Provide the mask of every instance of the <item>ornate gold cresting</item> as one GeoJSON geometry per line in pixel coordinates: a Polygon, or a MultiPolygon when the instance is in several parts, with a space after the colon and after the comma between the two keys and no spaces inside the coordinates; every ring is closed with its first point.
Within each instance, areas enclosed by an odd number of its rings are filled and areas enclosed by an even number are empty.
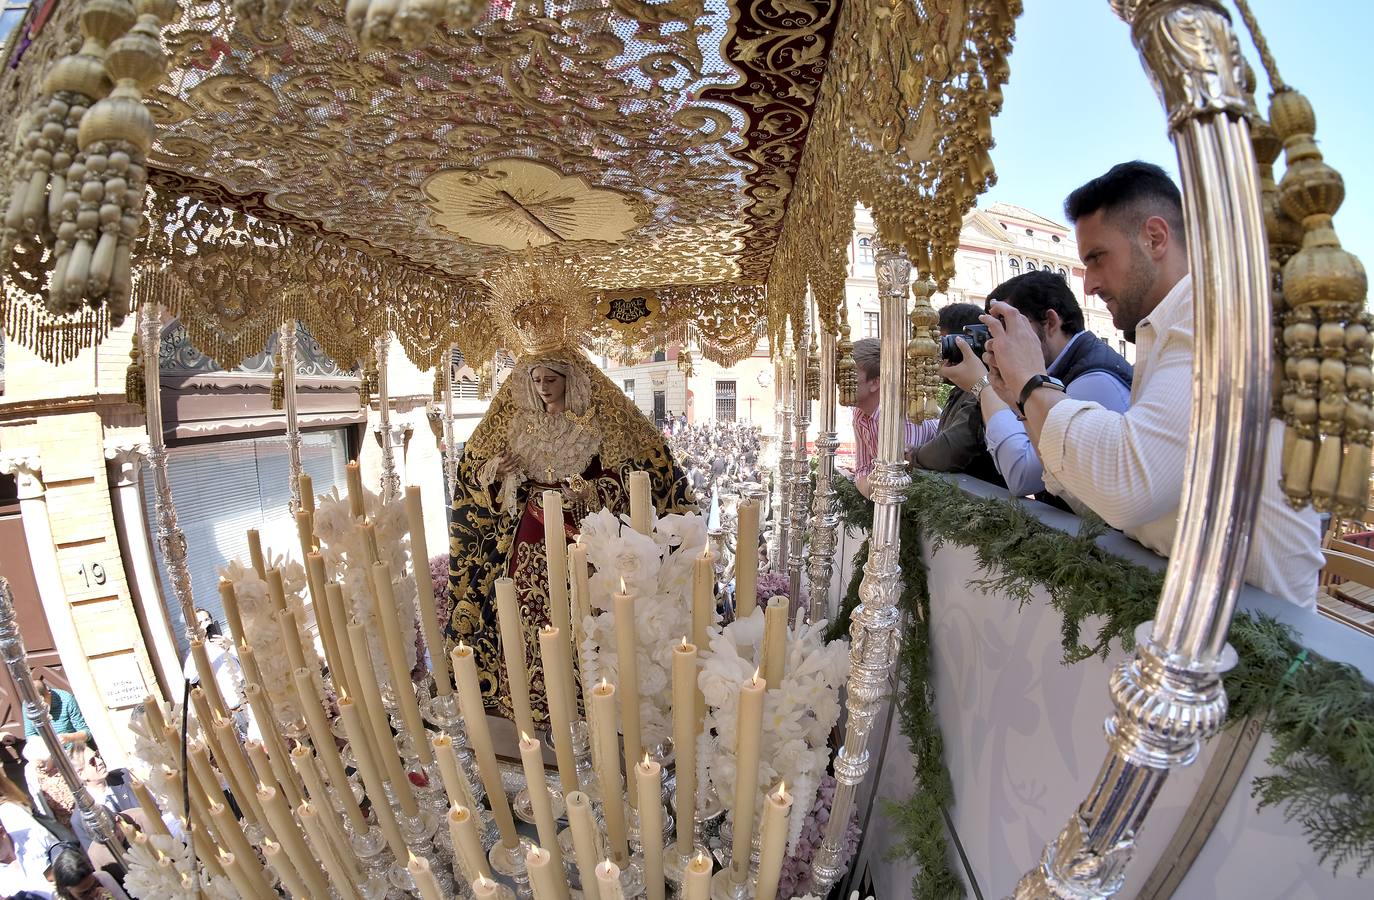
{"type": "Polygon", "coordinates": [[[489,292],[486,308],[503,341],[502,345],[523,354],[542,354],[561,348],[582,346],[594,322],[593,314],[596,306],[586,281],[575,266],[563,258],[531,256],[515,259],[484,278],[489,292]]]}
{"type": "Polygon", "coordinates": [[[1276,341],[1277,405],[1286,425],[1283,453],[1283,484],[1289,503],[1298,508],[1310,504],[1345,517],[1362,514],[1368,505],[1371,452],[1371,391],[1374,387],[1371,360],[1373,322],[1365,307],[1368,277],[1358,258],[1342,248],[1332,222],[1344,198],[1343,178],[1325,162],[1314,140],[1316,119],[1308,99],[1283,81],[1248,2],[1237,0],[1238,8],[1260,56],[1273,92],[1267,124],[1254,112],[1253,144],[1260,167],[1272,279],[1272,304],[1280,339],[1276,341]],[[1276,186],[1272,169],[1281,145],[1287,166],[1282,179],[1276,186]]]}

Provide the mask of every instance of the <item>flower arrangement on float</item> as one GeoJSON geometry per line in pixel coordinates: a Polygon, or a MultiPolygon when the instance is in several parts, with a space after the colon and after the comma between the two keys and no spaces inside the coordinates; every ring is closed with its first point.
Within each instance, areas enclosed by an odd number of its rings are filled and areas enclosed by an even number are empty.
{"type": "Polygon", "coordinates": [[[654,519],[650,535],[639,534],[623,519],[604,508],[582,520],[580,542],[595,570],[590,579],[590,614],[583,621],[585,638],[579,651],[587,683],[620,682],[614,610],[608,603],[616,591],[627,591],[637,596],[635,622],[642,739],[647,747],[659,746],[671,736],[673,719],[671,672],[674,647],[692,630],[691,600],[693,563],[707,546],[707,525],[701,514],[674,514],[654,519]]]}
{"type": "Polygon", "coordinates": [[[212,900],[236,900],[240,895],[226,875],[213,873],[198,865],[184,843],[169,835],[149,834],[131,829],[125,833],[130,837],[125,852],[125,876],[123,886],[128,895],[143,900],[183,900],[188,897],[199,896],[212,900]]]}
{"type": "MultiPolygon", "coordinates": [[[[786,649],[782,680],[776,687],[770,685],[765,695],[756,805],[762,806],[765,789],[782,781],[802,801],[794,804],[790,813],[787,850],[794,853],[830,757],[829,737],[840,716],[839,690],[848,675],[850,664],[847,641],[824,642],[825,622],[795,624],[786,630],[786,649]]],[[[729,809],[735,796],[736,736],[741,687],[758,667],[765,643],[765,610],[758,607],[747,617],[711,630],[710,649],[704,654],[699,684],[707,706],[706,731],[710,745],[703,757],[707,777],[729,809]]]]}

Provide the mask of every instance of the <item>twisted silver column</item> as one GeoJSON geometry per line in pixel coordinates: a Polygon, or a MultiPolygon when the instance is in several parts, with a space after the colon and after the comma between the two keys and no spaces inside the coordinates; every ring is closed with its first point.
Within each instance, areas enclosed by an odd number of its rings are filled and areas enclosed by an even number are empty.
{"type": "Polygon", "coordinates": [[[112,818],[107,810],[96,803],[74,767],[53,726],[47,704],[42,701],[34,685],[16,615],[10,586],[7,578],[0,576],[0,651],[23,705],[24,714],[34,723],[62,777],[73,794],[78,813],[91,834],[108,848],[118,862],[124,864],[123,846],[115,836],[112,818]]]}
{"type": "Polygon", "coordinates": [[[793,462],[792,425],[793,415],[792,404],[792,374],[790,358],[784,355],[781,364],[780,390],[782,399],[780,408],[781,422],[781,439],[777,477],[778,487],[778,503],[776,507],[775,527],[778,535],[775,562],[776,567],[781,570],[788,566],[790,551],[790,527],[793,462]]]}
{"type": "Polygon", "coordinates": [[[805,356],[809,342],[809,324],[803,326],[796,345],[796,362],[791,383],[793,398],[795,436],[791,490],[789,500],[790,524],[790,546],[788,552],[789,596],[789,620],[793,619],[802,602],[802,575],[805,559],[809,505],[809,485],[810,479],[808,445],[808,432],[810,416],[809,394],[807,388],[807,363],[805,356]]]}
{"type": "Polygon", "coordinates": [[[283,376],[283,401],[286,423],[286,436],[289,458],[289,479],[290,497],[288,505],[293,516],[301,507],[300,476],[302,472],[301,451],[301,439],[297,409],[296,382],[297,368],[296,364],[297,332],[296,320],[288,319],[282,325],[280,331],[280,351],[283,376]]]}
{"type": "Polygon", "coordinates": [[[1260,492],[1269,412],[1270,337],[1268,264],[1257,171],[1244,112],[1244,62],[1221,3],[1209,0],[1112,0],[1113,9],[1132,26],[1132,37],[1164,103],[1180,162],[1190,266],[1194,280],[1195,377],[1184,487],[1173,552],[1155,619],[1136,630],[1137,654],[1114,670],[1108,686],[1115,711],[1107,723],[1108,754],[1092,788],[1057,839],[1045,849],[1041,862],[1016,885],[1017,898],[1100,898],[1119,892],[1141,827],[1171,768],[1191,764],[1205,739],[1221,728],[1228,707],[1220,676],[1235,660],[1225,641],[1242,575],[1260,492]]]}
{"type": "Polygon", "coordinates": [[[395,502],[400,496],[400,479],[396,466],[394,443],[394,434],[390,420],[388,375],[387,368],[389,345],[389,335],[384,335],[374,340],[374,350],[378,372],[378,393],[379,415],[378,423],[381,451],[381,461],[380,494],[383,502],[395,502]]]}
{"type": "Polygon", "coordinates": [[[828,601],[833,573],[833,563],[837,542],[839,517],[833,482],[836,450],[838,446],[836,430],[836,386],[835,375],[836,337],[818,323],[821,373],[818,404],[816,445],[818,464],[810,527],[810,548],[808,562],[809,600],[809,620],[815,622],[829,616],[828,601]]]}
{"type": "Polygon", "coordinates": [[[861,604],[854,613],[851,629],[851,669],[846,692],[846,737],[834,765],[837,787],[823,841],[812,867],[819,895],[824,896],[844,873],[844,840],[858,786],[866,779],[870,761],[867,743],[882,701],[888,693],[888,675],[896,659],[898,637],[896,629],[900,616],[897,605],[901,589],[899,514],[910,479],[905,462],[903,383],[907,331],[907,296],[911,267],[904,251],[879,243],[874,253],[880,303],[881,369],[878,449],[870,481],[874,508],[871,548],[860,587],[861,604]]]}
{"type": "Polygon", "coordinates": [[[455,416],[453,410],[454,387],[453,376],[453,355],[454,345],[450,345],[445,355],[444,389],[442,418],[445,449],[445,459],[444,472],[450,498],[455,497],[458,460],[458,455],[455,448],[455,432],[454,428],[455,416]]]}
{"type": "Polygon", "coordinates": [[[185,636],[188,642],[203,638],[196,622],[192,583],[187,562],[187,543],[184,533],[179,527],[171,493],[161,411],[159,354],[161,307],[150,302],[139,310],[139,324],[144,351],[145,418],[149,439],[148,461],[153,479],[156,538],[175,598],[181,611],[185,636]]]}

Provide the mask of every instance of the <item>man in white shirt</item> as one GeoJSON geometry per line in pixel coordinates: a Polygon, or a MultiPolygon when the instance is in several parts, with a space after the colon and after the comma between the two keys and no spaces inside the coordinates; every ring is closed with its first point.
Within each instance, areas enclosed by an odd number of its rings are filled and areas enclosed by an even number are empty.
{"type": "MultiPolygon", "coordinates": [[[[990,370],[992,387],[1005,402],[1019,410],[1043,463],[1048,487],[1061,486],[1112,525],[1156,552],[1168,556],[1174,539],[1186,457],[1193,364],[1193,293],[1184,238],[1181,198],[1176,187],[1160,167],[1134,161],[1121,164],[1071,193],[1065,205],[1067,216],[1075,225],[1079,250],[1086,269],[1084,291],[1102,297],[1117,327],[1138,345],[1130,407],[1124,414],[1069,397],[1047,379],[1041,346],[1028,320],[1007,303],[993,303],[984,319],[993,337],[983,357],[990,370]]],[[[1244,580],[1303,608],[1314,608],[1318,571],[1322,564],[1319,521],[1311,507],[1296,512],[1288,506],[1279,488],[1283,423],[1272,421],[1261,494],[1244,580]]]]}

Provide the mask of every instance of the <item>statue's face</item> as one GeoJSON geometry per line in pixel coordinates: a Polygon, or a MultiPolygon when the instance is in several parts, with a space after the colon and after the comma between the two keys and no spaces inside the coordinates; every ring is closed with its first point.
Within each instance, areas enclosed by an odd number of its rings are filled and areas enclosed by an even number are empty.
{"type": "Polygon", "coordinates": [[[539,366],[534,368],[531,373],[532,381],[536,392],[547,407],[551,403],[560,403],[564,401],[566,390],[566,376],[546,367],[539,366]]]}

